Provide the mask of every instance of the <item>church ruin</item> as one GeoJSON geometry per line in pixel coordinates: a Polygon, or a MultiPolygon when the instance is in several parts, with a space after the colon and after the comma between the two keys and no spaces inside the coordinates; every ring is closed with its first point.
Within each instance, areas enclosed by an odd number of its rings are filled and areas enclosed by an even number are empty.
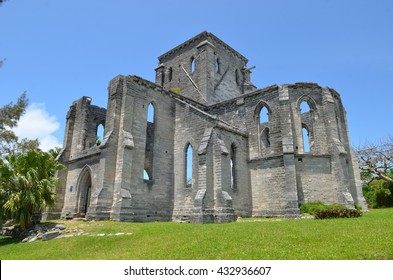
{"type": "Polygon", "coordinates": [[[321,201],[328,204],[339,203],[351,208],[356,204],[367,208],[362,192],[357,160],[350,146],[346,114],[339,95],[334,89],[321,87],[314,83],[301,83],[278,85],[257,89],[250,80],[251,69],[247,67],[247,59],[210,32],[203,32],[158,57],[155,83],[136,76],[118,76],[109,82],[107,109],[92,105],[90,97],[84,97],[73,102],[68,112],[63,149],[58,160],[67,167],[58,174],[62,185],[58,191],[58,202],[51,215],[64,218],[85,217],[89,219],[110,219],[120,221],[188,221],[197,223],[230,222],[239,217],[295,217],[299,215],[299,203],[321,201]],[[96,141],[98,127],[105,127],[102,141],[96,141]]]}

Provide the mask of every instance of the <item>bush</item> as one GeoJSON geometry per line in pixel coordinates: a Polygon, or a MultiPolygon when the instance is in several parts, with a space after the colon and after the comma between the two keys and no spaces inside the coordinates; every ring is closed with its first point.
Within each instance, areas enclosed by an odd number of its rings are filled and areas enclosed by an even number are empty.
{"type": "Polygon", "coordinates": [[[339,204],[327,205],[321,202],[308,202],[310,203],[305,203],[300,205],[300,212],[304,214],[306,213],[312,215],[313,215],[317,212],[330,209],[346,209],[346,207],[342,205],[339,204]]]}
{"type": "Polygon", "coordinates": [[[357,210],[361,211],[362,209],[362,208],[359,204],[355,203],[354,205],[356,210],[357,210]]]}
{"type": "Polygon", "coordinates": [[[382,180],[375,180],[369,184],[363,185],[363,194],[370,208],[378,208],[393,207],[393,184],[382,180]]]}
{"type": "Polygon", "coordinates": [[[362,216],[362,212],[358,210],[354,209],[327,209],[329,210],[324,210],[316,212],[315,214],[315,218],[318,219],[340,218],[354,218],[362,216]]]}

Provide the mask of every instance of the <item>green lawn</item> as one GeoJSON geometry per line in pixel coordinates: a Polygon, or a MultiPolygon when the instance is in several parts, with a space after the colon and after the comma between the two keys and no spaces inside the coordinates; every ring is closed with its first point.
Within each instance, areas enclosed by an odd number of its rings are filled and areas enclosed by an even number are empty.
{"type": "Polygon", "coordinates": [[[372,210],[360,218],[347,219],[313,220],[255,219],[246,219],[241,222],[235,222],[227,224],[181,224],[168,222],[164,223],[133,223],[102,221],[91,222],[73,221],[59,221],[71,228],[83,229],[90,236],[82,236],[29,243],[22,243],[8,237],[0,237],[0,259],[54,259],[58,260],[69,259],[112,259],[116,260],[125,259],[191,259],[195,260],[202,259],[270,259],[274,260],[343,259],[393,259],[393,208],[380,210],[372,210]],[[132,233],[132,235],[112,236],[92,236],[101,233],[110,234],[119,232],[132,233]]]}

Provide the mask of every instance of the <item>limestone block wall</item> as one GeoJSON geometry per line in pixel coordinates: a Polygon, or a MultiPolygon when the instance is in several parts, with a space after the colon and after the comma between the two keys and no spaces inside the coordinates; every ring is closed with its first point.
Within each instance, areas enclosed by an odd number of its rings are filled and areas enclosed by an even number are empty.
{"type": "Polygon", "coordinates": [[[183,102],[176,102],[175,111],[174,150],[174,159],[175,163],[174,170],[174,202],[173,220],[189,219],[194,207],[200,206],[193,205],[199,191],[205,191],[206,187],[213,186],[212,162],[211,151],[211,145],[205,148],[210,150],[203,155],[199,155],[199,151],[203,142],[203,137],[205,141],[209,141],[210,134],[205,135],[205,130],[213,126],[212,121],[201,111],[195,107],[183,102]],[[192,168],[192,182],[191,186],[187,185],[186,178],[186,164],[187,166],[186,152],[189,144],[192,148],[192,168]]]}
{"type": "Polygon", "coordinates": [[[252,188],[252,216],[265,216],[269,217],[276,216],[280,216],[284,215],[287,202],[287,199],[285,189],[285,174],[284,161],[280,156],[275,158],[254,160],[249,163],[250,175],[250,181],[252,188]]]}
{"type": "Polygon", "coordinates": [[[95,199],[100,188],[102,177],[100,177],[100,163],[99,159],[100,155],[97,154],[90,157],[73,161],[67,165],[67,174],[66,183],[64,187],[64,206],[62,210],[61,217],[65,218],[84,217],[88,214],[90,206],[92,206],[96,203],[95,199]]]}
{"type": "Polygon", "coordinates": [[[242,93],[242,87],[244,79],[242,69],[247,65],[247,59],[231,48],[212,34],[205,32],[189,40],[159,57],[159,65],[156,69],[156,83],[163,86],[165,90],[173,90],[184,96],[203,104],[212,104],[238,96],[242,93]]]}
{"type": "Polygon", "coordinates": [[[122,93],[124,100],[124,104],[120,113],[119,128],[123,130],[119,145],[125,148],[117,150],[117,166],[115,184],[115,197],[113,207],[112,219],[135,221],[156,221],[169,220],[171,217],[173,193],[173,168],[174,164],[173,153],[173,147],[174,115],[174,101],[153,84],[142,84],[140,79],[130,76],[123,77],[124,89],[122,93]],[[154,106],[154,139],[150,146],[152,153],[146,154],[146,142],[149,134],[147,117],[149,104],[154,106]],[[144,169],[147,156],[150,156],[151,170],[151,176],[148,180],[144,178],[144,169]]]}
{"type": "Polygon", "coordinates": [[[248,159],[247,155],[248,147],[248,139],[243,135],[235,134],[223,129],[220,132],[223,143],[228,150],[228,154],[223,157],[222,170],[222,190],[228,193],[228,194],[232,199],[232,203],[235,213],[239,217],[250,217],[252,210],[252,191],[250,181],[250,172],[248,166],[248,159]]]}
{"type": "Polygon", "coordinates": [[[250,80],[251,69],[246,69],[247,59],[209,32],[203,32],[159,57],[159,64],[156,70],[156,84],[135,76],[118,76],[109,82],[107,110],[93,105],[90,97],[83,97],[72,104],[68,113],[63,149],[58,161],[66,165],[67,170],[59,172],[60,186],[57,205],[51,214],[67,217],[83,216],[92,219],[109,219],[123,221],[188,221],[200,223],[233,221],[238,216],[281,216],[294,217],[299,215],[299,203],[318,201],[343,204],[352,208],[355,202],[367,209],[362,193],[356,157],[351,149],[345,110],[338,93],[331,88],[322,88],[314,83],[298,83],[290,85],[273,85],[256,91],[250,80]],[[104,137],[98,146],[96,141],[98,125],[105,126],[104,137]],[[192,172],[191,181],[187,181],[187,170],[192,172]],[[148,115],[151,107],[153,116],[148,115]],[[192,163],[186,160],[192,156],[192,163]]]}
{"type": "Polygon", "coordinates": [[[296,157],[296,174],[299,203],[322,201],[328,204],[332,204],[336,203],[337,193],[337,189],[335,186],[335,181],[332,175],[331,162],[331,156],[322,156],[300,155],[296,157]]]}

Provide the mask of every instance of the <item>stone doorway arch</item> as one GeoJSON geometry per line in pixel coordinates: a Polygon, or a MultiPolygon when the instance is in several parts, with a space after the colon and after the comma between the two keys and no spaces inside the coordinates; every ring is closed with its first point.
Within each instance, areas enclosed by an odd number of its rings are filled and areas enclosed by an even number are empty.
{"type": "Polygon", "coordinates": [[[81,172],[78,179],[77,186],[77,217],[85,217],[88,211],[88,209],[90,205],[91,194],[92,184],[92,173],[90,167],[86,166],[85,166],[81,172]]]}

